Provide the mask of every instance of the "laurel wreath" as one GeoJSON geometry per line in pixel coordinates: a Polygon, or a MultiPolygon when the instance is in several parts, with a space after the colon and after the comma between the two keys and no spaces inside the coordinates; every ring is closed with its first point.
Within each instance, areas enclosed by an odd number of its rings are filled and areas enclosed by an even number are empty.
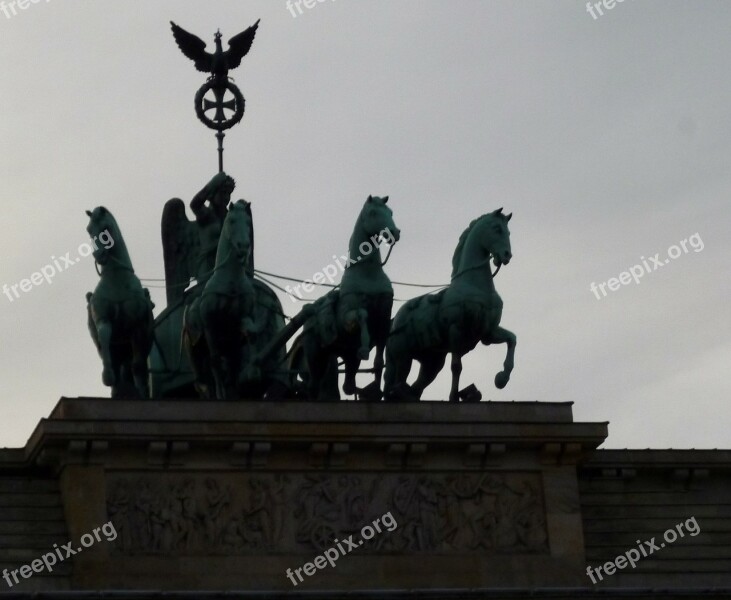
{"type": "Polygon", "coordinates": [[[195,108],[197,117],[209,128],[221,131],[229,129],[239,123],[244,116],[245,106],[245,100],[242,93],[237,86],[229,81],[226,82],[226,88],[232,92],[235,102],[234,114],[231,118],[221,122],[217,122],[212,120],[206,116],[203,107],[203,101],[205,94],[218,84],[214,79],[205,83],[198,91],[195,96],[195,108]]]}

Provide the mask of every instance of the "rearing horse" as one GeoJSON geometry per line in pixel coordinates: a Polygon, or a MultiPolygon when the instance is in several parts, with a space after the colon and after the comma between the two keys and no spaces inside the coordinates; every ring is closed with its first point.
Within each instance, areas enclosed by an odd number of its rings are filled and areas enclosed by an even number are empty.
{"type": "Polygon", "coordinates": [[[250,365],[252,347],[246,337],[253,332],[254,326],[252,318],[255,300],[255,292],[247,271],[251,250],[251,221],[246,201],[240,200],[229,205],[219,239],[214,269],[201,294],[185,310],[183,318],[182,342],[186,348],[195,377],[196,387],[203,397],[209,399],[231,399],[236,397],[240,373],[250,365]]]}
{"type": "Polygon", "coordinates": [[[338,400],[336,359],[342,356],[345,366],[344,393],[350,395],[357,391],[355,378],[362,360],[367,360],[371,349],[377,347],[374,362],[374,382],[361,391],[364,398],[381,400],[381,378],[384,364],[383,357],[389,330],[393,300],[393,290],[390,280],[384,271],[378,244],[384,237],[393,244],[400,239],[400,231],[394,223],[391,209],[387,205],[388,197],[369,196],[358,217],[349,244],[349,262],[344,271],[339,289],[333,290],[313,305],[316,314],[306,321],[302,337],[295,342],[295,347],[302,345],[307,365],[308,395],[311,399],[338,400]]]}
{"type": "Polygon", "coordinates": [[[105,207],[101,206],[85,213],[91,218],[86,230],[95,241],[105,231],[113,243],[94,249],[93,256],[101,279],[93,292],[87,293],[88,328],[103,363],[102,382],[107,386],[112,387],[112,398],[123,396],[149,398],[148,370],[147,361],[153,342],[153,304],[147,291],[134,273],[128,251],[114,216],[105,207]]]}
{"type": "Polygon", "coordinates": [[[508,223],[512,215],[503,215],[502,208],[475,219],[463,233],[454,254],[451,282],[448,288],[436,294],[417,297],[404,304],[395,317],[386,349],[385,400],[418,400],[427,386],[434,380],[443,367],[447,354],[452,353],[452,383],[449,400],[456,403],[460,398],[480,400],[478,391],[459,390],[459,379],[462,368],[461,356],[472,350],[480,341],[485,345],[507,343],[507,352],[503,370],[495,376],[495,385],[502,389],[507,384],[514,365],[515,334],[499,326],[503,303],[495,289],[490,264],[491,259],[498,269],[509,262],[512,256],[509,238],[508,223]],[[419,375],[413,385],[409,386],[407,380],[413,359],[420,363],[419,375]]]}

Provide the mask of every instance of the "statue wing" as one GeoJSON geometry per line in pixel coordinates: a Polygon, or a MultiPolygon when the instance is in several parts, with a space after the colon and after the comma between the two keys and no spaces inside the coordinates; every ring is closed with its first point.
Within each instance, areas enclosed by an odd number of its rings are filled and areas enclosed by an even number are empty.
{"type": "Polygon", "coordinates": [[[253,43],[259,23],[259,19],[256,23],[241,33],[233,37],[229,41],[229,49],[227,52],[227,60],[228,68],[232,70],[239,66],[243,57],[248,53],[253,43]]]}
{"type": "Polygon", "coordinates": [[[190,33],[171,21],[171,26],[176,43],[185,56],[194,61],[196,69],[203,72],[211,72],[213,55],[205,51],[206,43],[195,35],[190,33]]]}
{"type": "Polygon", "coordinates": [[[164,206],[161,225],[166,284],[167,300],[168,307],[181,299],[186,288],[191,279],[196,276],[196,261],[198,256],[199,244],[195,223],[190,221],[186,215],[184,202],[180,199],[175,198],[168,201],[164,206]]]}

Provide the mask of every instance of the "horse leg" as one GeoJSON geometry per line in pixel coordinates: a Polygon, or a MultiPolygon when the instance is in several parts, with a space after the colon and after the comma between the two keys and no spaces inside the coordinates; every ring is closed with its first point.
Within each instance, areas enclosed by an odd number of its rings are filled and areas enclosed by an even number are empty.
{"type": "Polygon", "coordinates": [[[229,349],[229,351],[224,355],[223,359],[225,379],[226,399],[236,399],[238,396],[238,376],[241,363],[240,358],[240,353],[234,350],[229,349]]]}
{"type": "Polygon", "coordinates": [[[215,400],[215,381],[213,376],[209,353],[200,315],[200,300],[196,299],[184,309],[182,336],[182,345],[185,350],[193,375],[195,388],[202,400],[215,400]]]}
{"type": "Polygon", "coordinates": [[[327,394],[325,392],[325,376],[327,368],[327,358],[321,353],[315,353],[308,358],[308,365],[310,378],[309,381],[309,390],[308,395],[311,400],[323,400],[327,394]]]}
{"type": "Polygon", "coordinates": [[[215,385],[215,399],[222,400],[226,399],[225,372],[225,367],[223,358],[220,353],[217,340],[208,323],[204,320],[203,331],[208,351],[211,371],[215,385]]]}
{"type": "Polygon", "coordinates": [[[138,394],[141,399],[150,399],[149,386],[149,375],[147,362],[152,346],[154,333],[153,328],[152,314],[144,312],[148,305],[145,303],[142,308],[142,313],[137,332],[133,335],[131,353],[131,373],[135,388],[138,394]]]}
{"type": "Polygon", "coordinates": [[[344,356],[345,368],[345,374],[343,388],[343,392],[347,395],[353,395],[357,392],[356,379],[356,374],[360,361],[354,354],[349,353],[345,358],[344,356]]]}
{"type": "Polygon", "coordinates": [[[497,373],[495,377],[495,384],[497,388],[502,389],[507,385],[512,371],[514,367],[514,353],[517,341],[515,334],[508,330],[498,326],[495,328],[482,340],[485,345],[503,343],[507,344],[506,358],[503,364],[503,371],[497,373]]]}
{"type": "Polygon", "coordinates": [[[322,358],[327,351],[320,347],[320,341],[314,330],[310,330],[303,333],[303,340],[302,344],[307,374],[306,386],[307,390],[307,399],[314,400],[318,399],[324,380],[326,369],[327,361],[322,358]]]}
{"type": "Polygon", "coordinates": [[[191,353],[194,353],[195,357],[191,363],[195,379],[195,386],[200,396],[206,400],[216,400],[216,386],[210,359],[210,355],[206,346],[201,338],[197,345],[191,349],[191,353]]]}
{"type": "Polygon", "coordinates": [[[420,399],[425,388],[432,383],[443,367],[446,359],[446,353],[429,353],[420,360],[420,367],[419,374],[411,389],[416,400],[420,399]]]}
{"type": "Polygon", "coordinates": [[[338,401],[341,399],[338,387],[338,379],[339,375],[338,370],[337,356],[330,354],[327,359],[324,371],[323,380],[320,387],[321,392],[320,393],[321,398],[328,401],[338,401]]]}
{"type": "Polygon", "coordinates": [[[241,365],[241,354],[236,346],[230,334],[224,333],[222,337],[219,332],[216,351],[219,361],[221,377],[221,384],[223,391],[222,399],[229,400],[235,399],[238,395],[237,383],[241,365]]]}
{"type": "Polygon", "coordinates": [[[379,401],[383,398],[382,379],[384,367],[384,360],[386,345],[389,338],[391,326],[391,314],[393,303],[392,295],[380,300],[376,305],[376,309],[373,316],[371,335],[372,339],[371,342],[375,348],[373,367],[374,381],[363,389],[367,392],[367,399],[371,401],[379,401]]]}
{"type": "Polygon", "coordinates": [[[128,371],[125,364],[120,364],[117,366],[112,368],[115,382],[111,389],[111,398],[128,398],[133,395],[130,392],[130,388],[128,371]]]}
{"type": "Polygon", "coordinates": [[[148,372],[147,357],[149,354],[149,348],[145,350],[146,345],[144,341],[138,340],[133,350],[133,356],[131,368],[135,387],[141,399],[149,399],[149,389],[148,372]]]}
{"type": "Polygon", "coordinates": [[[219,297],[214,295],[204,296],[200,299],[199,312],[203,331],[208,349],[212,375],[215,383],[216,395],[216,400],[227,400],[231,398],[231,371],[230,358],[225,337],[226,333],[225,328],[222,324],[221,314],[225,309],[219,297]]]}
{"type": "MultiPolygon", "coordinates": [[[[241,397],[241,385],[244,373],[244,368],[249,369],[249,360],[251,345],[249,339],[245,338],[238,328],[233,328],[230,335],[226,337],[225,348],[225,357],[227,377],[228,395],[230,399],[237,399],[241,397]]],[[[247,371],[246,376],[250,375],[247,371]]]]}
{"type": "Polygon", "coordinates": [[[373,368],[374,378],[369,384],[362,388],[357,388],[358,394],[358,399],[367,402],[378,402],[382,400],[384,396],[384,392],[381,386],[384,363],[383,357],[385,344],[381,343],[376,345],[376,350],[374,358],[374,364],[373,368]]]}
{"type": "Polygon", "coordinates": [[[111,352],[112,325],[110,321],[104,320],[100,320],[95,323],[97,333],[97,337],[99,345],[99,351],[103,364],[102,381],[105,386],[114,387],[117,382],[117,377],[112,363],[111,352]]]}
{"type": "Polygon", "coordinates": [[[360,333],[360,347],[357,354],[359,360],[368,360],[370,352],[370,339],[368,327],[368,312],[364,309],[358,309],[358,318],[360,333]]]}
{"type": "MultiPolygon", "coordinates": [[[[203,369],[200,360],[200,354],[194,346],[192,336],[188,328],[188,323],[185,322],[186,314],[184,321],[182,336],[182,344],[194,377],[194,385],[199,395],[202,399],[210,399],[210,391],[205,384],[203,380],[203,369]]],[[[198,344],[200,347],[200,339],[198,344]]]]}
{"type": "Polygon", "coordinates": [[[451,365],[452,381],[449,399],[450,402],[459,402],[459,381],[462,370],[462,365],[461,356],[456,352],[452,353],[451,365]]]}
{"type": "Polygon", "coordinates": [[[348,311],[345,316],[344,325],[346,332],[353,333],[358,327],[360,336],[360,344],[356,354],[360,360],[367,360],[370,353],[370,338],[368,328],[368,314],[366,310],[361,308],[348,311]]]}
{"type": "Polygon", "coordinates": [[[395,338],[391,338],[386,345],[385,351],[386,357],[384,379],[384,399],[387,401],[399,400],[408,387],[407,381],[412,365],[412,358],[409,351],[401,344],[397,345],[395,338]]]}
{"type": "Polygon", "coordinates": [[[380,390],[381,385],[384,366],[385,343],[379,343],[376,347],[376,351],[374,359],[374,364],[373,368],[374,372],[374,381],[380,390]]]}
{"type": "Polygon", "coordinates": [[[254,342],[250,336],[243,337],[236,345],[239,362],[238,373],[235,374],[240,384],[244,384],[248,387],[254,386],[256,388],[262,381],[262,367],[255,362],[255,349],[254,342]]]}

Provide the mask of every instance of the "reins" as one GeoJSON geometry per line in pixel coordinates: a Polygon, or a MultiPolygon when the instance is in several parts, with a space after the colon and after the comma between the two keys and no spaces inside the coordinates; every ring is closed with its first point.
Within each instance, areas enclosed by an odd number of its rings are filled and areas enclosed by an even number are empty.
{"type": "MultiPolygon", "coordinates": [[[[477,264],[459,271],[450,278],[453,280],[467,272],[474,270],[483,268],[485,265],[489,265],[490,261],[493,259],[493,255],[491,253],[486,259],[477,264]]],[[[494,273],[491,273],[493,280],[500,270],[503,263],[501,262],[497,267],[494,273]]]]}

